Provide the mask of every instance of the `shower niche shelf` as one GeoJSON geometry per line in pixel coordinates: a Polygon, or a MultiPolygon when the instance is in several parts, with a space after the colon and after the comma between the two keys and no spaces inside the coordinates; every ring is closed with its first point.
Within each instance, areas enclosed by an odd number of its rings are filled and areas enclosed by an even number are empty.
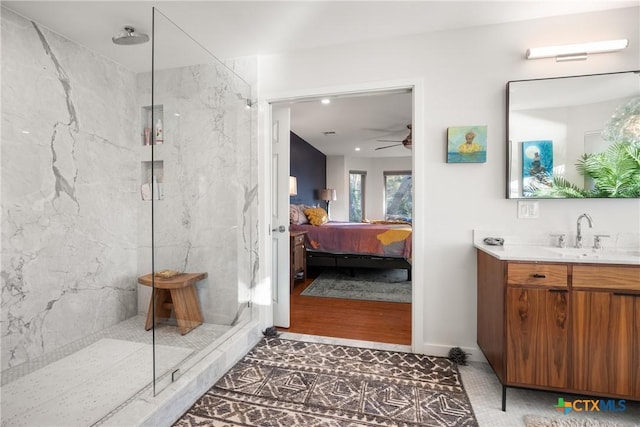
{"type": "Polygon", "coordinates": [[[164,162],[160,160],[161,161],[141,161],[141,199],[144,201],[159,200],[164,200],[164,162]]]}
{"type": "Polygon", "coordinates": [[[164,143],[164,109],[162,104],[158,105],[146,106],[141,107],[141,121],[142,125],[141,134],[141,141],[143,146],[159,145],[164,143]]]}

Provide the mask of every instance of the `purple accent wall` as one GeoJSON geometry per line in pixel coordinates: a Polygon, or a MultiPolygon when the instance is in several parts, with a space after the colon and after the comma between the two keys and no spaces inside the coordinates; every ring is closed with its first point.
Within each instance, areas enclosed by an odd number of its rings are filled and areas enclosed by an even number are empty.
{"type": "Polygon", "coordinates": [[[293,132],[291,132],[290,139],[290,175],[297,178],[298,195],[289,197],[292,204],[302,204],[313,205],[320,204],[322,207],[325,203],[318,200],[320,190],[326,187],[326,156],[293,132]]]}

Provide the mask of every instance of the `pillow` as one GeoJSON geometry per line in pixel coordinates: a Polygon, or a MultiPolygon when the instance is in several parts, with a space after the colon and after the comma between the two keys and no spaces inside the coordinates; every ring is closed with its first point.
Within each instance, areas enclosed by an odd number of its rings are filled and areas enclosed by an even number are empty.
{"type": "Polygon", "coordinates": [[[307,208],[304,212],[308,219],[311,224],[317,226],[322,225],[328,222],[328,216],[326,211],[322,208],[307,208]]]}
{"type": "Polygon", "coordinates": [[[289,209],[290,219],[290,223],[298,225],[305,224],[309,222],[304,212],[307,206],[303,205],[295,205],[291,204],[289,209]]]}

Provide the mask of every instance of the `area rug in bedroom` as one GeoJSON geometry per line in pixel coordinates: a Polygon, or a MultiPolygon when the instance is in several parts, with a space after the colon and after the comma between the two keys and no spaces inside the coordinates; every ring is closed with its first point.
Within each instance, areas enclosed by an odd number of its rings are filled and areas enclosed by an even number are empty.
{"type": "Polygon", "coordinates": [[[179,426],[338,426],[478,426],[477,422],[456,366],[449,359],[415,354],[272,338],[264,338],[191,407],[174,425],[179,426]]]}
{"type": "Polygon", "coordinates": [[[400,269],[355,269],[352,277],[348,270],[332,269],[324,271],[300,294],[304,296],[326,297],[378,301],[410,303],[412,296],[412,289],[411,282],[407,280],[407,271],[400,269]]]}

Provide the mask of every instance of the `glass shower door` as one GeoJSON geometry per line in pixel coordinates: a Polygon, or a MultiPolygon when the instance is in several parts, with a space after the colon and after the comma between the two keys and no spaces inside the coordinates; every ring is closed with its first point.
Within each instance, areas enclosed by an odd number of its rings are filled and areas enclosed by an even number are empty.
{"type": "Polygon", "coordinates": [[[255,201],[255,171],[251,140],[251,87],[155,7],[153,14],[153,63],[148,105],[142,105],[143,135],[149,134],[148,158],[141,160],[142,178],[150,190],[151,267],[148,278],[151,291],[147,327],[152,326],[154,347],[154,393],[158,393],[225,338],[250,317],[250,304],[254,240],[252,227],[255,201]]]}

